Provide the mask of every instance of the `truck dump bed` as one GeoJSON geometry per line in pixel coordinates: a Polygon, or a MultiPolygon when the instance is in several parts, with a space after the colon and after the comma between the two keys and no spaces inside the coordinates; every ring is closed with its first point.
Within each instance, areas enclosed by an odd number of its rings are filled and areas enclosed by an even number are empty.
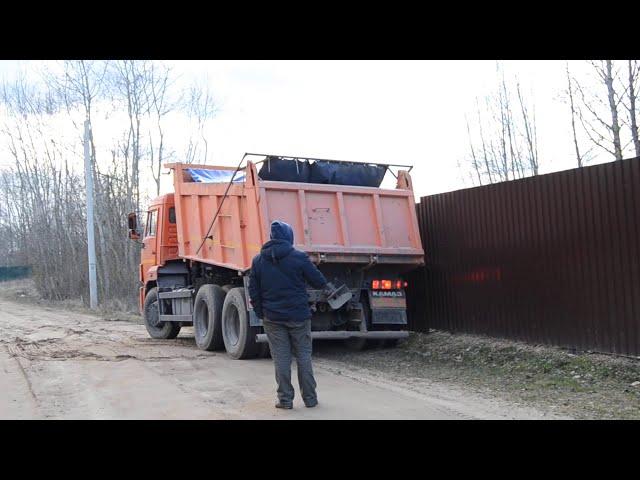
{"type": "Polygon", "coordinates": [[[384,189],[375,187],[267,180],[261,180],[254,162],[247,162],[246,167],[237,172],[235,181],[229,186],[234,168],[176,163],[168,165],[174,172],[175,201],[178,245],[178,253],[180,257],[241,271],[249,269],[253,258],[269,238],[270,223],[276,219],[292,225],[295,236],[295,247],[306,252],[317,262],[346,263],[383,263],[417,265],[423,263],[423,252],[420,239],[411,182],[408,172],[399,171],[397,189],[384,189]],[[222,203],[219,213],[214,223],[214,217],[222,203]]]}

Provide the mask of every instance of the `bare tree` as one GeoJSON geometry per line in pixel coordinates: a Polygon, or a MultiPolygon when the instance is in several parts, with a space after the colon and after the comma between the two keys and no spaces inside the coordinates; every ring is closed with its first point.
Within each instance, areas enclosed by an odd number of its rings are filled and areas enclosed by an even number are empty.
{"type": "Polygon", "coordinates": [[[640,70],[637,60],[628,60],[628,85],[627,90],[628,103],[626,106],[629,117],[632,141],[634,146],[635,157],[640,157],[640,143],[637,119],[637,109],[636,105],[638,92],[638,84],[637,86],[640,70]]]}
{"type": "Polygon", "coordinates": [[[587,115],[579,114],[580,123],[589,139],[593,144],[613,156],[615,160],[622,160],[626,145],[622,145],[621,130],[623,125],[619,113],[620,105],[625,97],[628,86],[621,85],[619,72],[612,60],[590,61],[589,64],[595,74],[596,81],[603,87],[600,91],[590,91],[580,82],[574,81],[580,100],[581,105],[586,111],[587,115]]]}
{"type": "MultiPolygon", "coordinates": [[[[112,278],[108,267],[110,260],[108,253],[109,232],[106,231],[107,217],[102,199],[103,193],[100,187],[100,169],[96,153],[95,130],[92,115],[94,111],[96,101],[108,93],[109,82],[107,77],[110,63],[106,62],[89,62],[82,60],[76,61],[66,61],[64,65],[64,78],[57,81],[53,76],[53,83],[58,85],[58,94],[63,96],[68,112],[79,105],[83,108],[85,118],[90,122],[89,137],[91,156],[91,167],[94,178],[95,213],[94,222],[98,232],[97,238],[99,245],[97,253],[97,272],[102,298],[107,297],[111,289],[112,278]]],[[[80,136],[80,122],[76,127],[80,136]]]]}
{"type": "Polygon", "coordinates": [[[153,144],[153,134],[149,131],[150,155],[150,166],[153,179],[156,184],[156,194],[159,195],[160,191],[161,168],[165,158],[165,142],[163,126],[163,119],[176,107],[176,102],[172,102],[168,97],[168,92],[171,85],[171,69],[163,65],[159,66],[155,64],[151,66],[149,82],[149,87],[147,90],[147,101],[150,107],[149,112],[153,122],[158,137],[157,142],[157,154],[153,144]]]}
{"type": "Polygon", "coordinates": [[[7,208],[11,213],[7,220],[14,223],[9,230],[15,232],[15,239],[24,259],[32,264],[36,286],[45,297],[58,299],[84,295],[86,284],[83,273],[86,269],[86,255],[79,254],[85,237],[84,219],[79,207],[82,203],[81,192],[77,188],[79,177],[68,171],[68,164],[61,159],[67,150],[56,140],[53,130],[49,128],[48,121],[56,112],[55,95],[49,90],[42,92],[26,84],[23,78],[12,84],[3,84],[1,101],[5,111],[1,134],[14,161],[12,169],[4,174],[7,208]]]}
{"type": "Polygon", "coordinates": [[[465,116],[469,145],[468,164],[474,172],[479,184],[510,180],[538,174],[539,166],[535,109],[524,95],[519,83],[516,78],[515,94],[499,64],[497,65],[498,80],[496,90],[484,98],[484,108],[480,108],[480,101],[476,98],[477,124],[474,130],[465,116]],[[517,111],[514,113],[514,103],[517,111]]]}
{"type": "Polygon", "coordinates": [[[190,89],[189,111],[180,102],[183,98],[170,69],[159,63],[147,61],[77,61],[60,62],[57,68],[41,72],[43,82],[21,76],[15,82],[0,84],[0,139],[12,160],[12,167],[0,173],[0,254],[31,261],[37,288],[46,298],[88,298],[88,274],[86,248],[86,218],[83,182],[82,141],[84,120],[89,119],[91,126],[90,149],[95,192],[98,277],[101,302],[119,302],[132,308],[136,304],[139,247],[127,238],[126,213],[140,210],[148,194],[159,194],[160,165],[176,147],[165,134],[165,119],[173,112],[195,119],[198,142],[206,142],[205,123],[213,114],[211,93],[190,89]]]}
{"type": "Polygon", "coordinates": [[[607,96],[612,119],[611,122],[611,129],[613,137],[613,142],[616,160],[622,160],[622,149],[620,137],[620,126],[618,118],[618,105],[621,100],[616,98],[616,92],[614,88],[613,68],[611,60],[606,60],[605,65],[606,67],[604,71],[600,71],[603,80],[607,88],[607,96]]]}
{"type": "Polygon", "coordinates": [[[126,143],[123,147],[125,156],[131,158],[131,185],[133,186],[134,208],[139,210],[140,202],[140,193],[139,166],[142,153],[142,119],[150,110],[148,89],[150,80],[150,62],[146,61],[123,60],[111,62],[112,72],[111,79],[114,91],[120,101],[125,104],[129,122],[128,134],[126,143]]]}
{"type": "MultiPolygon", "coordinates": [[[[481,114],[479,104],[476,98],[476,103],[478,118],[478,125],[479,133],[482,149],[482,153],[485,170],[489,183],[493,183],[493,169],[491,165],[490,166],[491,161],[489,157],[487,148],[483,132],[481,114]]],[[[470,132],[468,131],[468,132],[470,136],[470,132]]],[[[471,143],[471,137],[470,140],[471,143]]]]}
{"type": "Polygon", "coordinates": [[[201,164],[206,164],[208,157],[208,142],[205,130],[208,120],[212,119],[217,112],[217,107],[207,81],[205,79],[205,85],[195,82],[190,87],[186,96],[183,100],[183,108],[186,112],[189,119],[195,123],[196,136],[190,134],[184,160],[189,163],[196,161],[201,164]],[[203,152],[199,150],[201,140],[203,145],[203,152]]]}
{"type": "MultiPolygon", "coordinates": [[[[474,171],[477,176],[479,186],[483,184],[482,180],[482,176],[481,167],[476,154],[472,139],[471,131],[469,125],[468,120],[465,115],[465,119],[467,128],[469,142],[469,146],[471,154],[471,165],[474,171]]],[[[460,164],[458,164],[458,168],[460,168],[460,164]]]]}
{"type": "Polygon", "coordinates": [[[516,85],[518,98],[522,116],[522,126],[524,127],[526,143],[528,167],[533,175],[537,175],[539,170],[538,159],[537,137],[535,117],[535,110],[530,113],[520,87],[519,81],[516,85]]]}
{"type": "Polygon", "coordinates": [[[578,167],[583,167],[583,158],[580,152],[577,136],[576,127],[576,122],[575,122],[577,113],[575,104],[574,103],[573,91],[571,75],[570,75],[568,62],[565,62],[565,65],[568,85],[567,90],[569,101],[571,113],[571,122],[573,138],[574,145],[578,167]]]}

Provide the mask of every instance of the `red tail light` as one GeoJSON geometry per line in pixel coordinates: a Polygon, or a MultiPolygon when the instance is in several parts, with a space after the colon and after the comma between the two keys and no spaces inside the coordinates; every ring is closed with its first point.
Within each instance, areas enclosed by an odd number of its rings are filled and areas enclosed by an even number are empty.
{"type": "Polygon", "coordinates": [[[408,286],[408,282],[406,281],[405,280],[403,284],[404,288],[407,288],[408,286]]]}
{"type": "Polygon", "coordinates": [[[375,279],[377,280],[372,280],[371,284],[371,288],[375,290],[384,290],[401,289],[408,286],[408,282],[400,280],[389,280],[379,279],[381,280],[375,279]]]}

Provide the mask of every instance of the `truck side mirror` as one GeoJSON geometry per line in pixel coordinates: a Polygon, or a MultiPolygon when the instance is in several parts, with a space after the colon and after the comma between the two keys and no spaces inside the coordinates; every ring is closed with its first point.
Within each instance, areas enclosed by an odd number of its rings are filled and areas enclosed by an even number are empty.
{"type": "Polygon", "coordinates": [[[129,230],[137,230],[137,214],[135,213],[129,213],[128,216],[128,226],[129,230]]]}
{"type": "Polygon", "coordinates": [[[137,240],[141,237],[137,231],[137,214],[135,213],[129,213],[128,216],[129,239],[133,240],[137,240]]]}

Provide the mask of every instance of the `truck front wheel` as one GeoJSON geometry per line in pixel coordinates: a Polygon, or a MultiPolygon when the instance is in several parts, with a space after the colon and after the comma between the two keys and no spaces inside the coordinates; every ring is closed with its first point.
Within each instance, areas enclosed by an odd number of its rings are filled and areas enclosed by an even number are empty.
{"type": "Polygon", "coordinates": [[[249,317],[246,305],[244,288],[238,287],[229,290],[224,301],[222,313],[222,331],[225,348],[230,357],[234,359],[243,359],[255,357],[258,353],[259,348],[256,342],[256,336],[259,332],[259,327],[251,327],[249,323],[249,317]]]}
{"type": "Polygon", "coordinates": [[[150,336],[155,339],[173,339],[177,337],[181,329],[180,324],[173,322],[163,322],[159,321],[158,297],[157,288],[155,287],[147,292],[144,303],[144,324],[150,336]]]}

